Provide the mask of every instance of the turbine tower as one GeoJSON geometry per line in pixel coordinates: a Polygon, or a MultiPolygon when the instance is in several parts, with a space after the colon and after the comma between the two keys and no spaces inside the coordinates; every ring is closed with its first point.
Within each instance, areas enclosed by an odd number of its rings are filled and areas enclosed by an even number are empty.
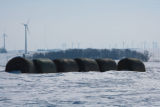
{"type": "Polygon", "coordinates": [[[4,40],[3,44],[4,42],[4,48],[3,46],[4,50],[6,47],[5,42],[6,44],[6,36],[7,36],[4,32],[3,34],[3,42],[4,40]]]}
{"type": "Polygon", "coordinates": [[[22,24],[24,25],[25,33],[25,54],[27,54],[27,32],[29,32],[28,23],[28,21],[26,24],[22,24]]]}

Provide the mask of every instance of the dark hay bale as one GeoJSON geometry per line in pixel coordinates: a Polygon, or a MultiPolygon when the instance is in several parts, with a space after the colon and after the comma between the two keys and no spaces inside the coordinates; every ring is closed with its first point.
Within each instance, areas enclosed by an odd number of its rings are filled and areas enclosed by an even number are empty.
{"type": "Polygon", "coordinates": [[[76,61],[72,59],[56,59],[52,61],[56,64],[58,71],[59,72],[68,72],[79,71],[79,69],[78,65],[76,61]]]}
{"type": "Polygon", "coordinates": [[[5,69],[6,72],[19,71],[21,71],[21,73],[36,73],[34,65],[32,61],[21,57],[15,57],[10,60],[8,62],[5,69]]]}
{"type": "Polygon", "coordinates": [[[79,71],[85,72],[88,71],[100,71],[99,68],[98,64],[97,63],[94,59],[84,58],[76,58],[75,60],[77,63],[79,67],[79,71]]]}
{"type": "Polygon", "coordinates": [[[136,71],[145,72],[145,66],[142,61],[138,60],[140,59],[132,58],[125,58],[121,60],[118,62],[118,70],[125,70],[136,71]]]}
{"type": "Polygon", "coordinates": [[[40,58],[38,59],[34,59],[33,62],[37,71],[37,73],[56,73],[57,71],[55,63],[51,60],[46,58],[42,58],[44,59],[40,58]]]}
{"type": "Polygon", "coordinates": [[[115,61],[111,59],[103,58],[105,59],[96,59],[97,64],[98,63],[100,71],[102,72],[112,70],[116,70],[117,69],[117,65],[115,61]]]}

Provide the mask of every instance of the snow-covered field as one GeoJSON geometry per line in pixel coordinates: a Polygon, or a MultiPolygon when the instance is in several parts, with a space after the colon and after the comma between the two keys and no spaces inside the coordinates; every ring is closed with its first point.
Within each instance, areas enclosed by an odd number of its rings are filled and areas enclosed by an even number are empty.
{"type": "Polygon", "coordinates": [[[11,56],[7,55],[0,55],[1,60],[0,63],[2,65],[4,65],[0,67],[0,106],[5,107],[12,107],[16,106],[20,107],[24,106],[31,107],[54,107],[59,106],[57,107],[66,106],[71,107],[71,106],[75,107],[79,106],[80,107],[84,106],[95,107],[105,107],[109,106],[126,107],[148,107],[155,106],[160,107],[160,62],[146,62],[145,64],[148,72],[117,71],[110,71],[102,73],[100,72],[85,72],[81,73],[77,72],[64,73],[42,74],[16,74],[8,73],[4,72],[5,67],[3,67],[7,61],[15,55],[12,54],[11,56]]]}

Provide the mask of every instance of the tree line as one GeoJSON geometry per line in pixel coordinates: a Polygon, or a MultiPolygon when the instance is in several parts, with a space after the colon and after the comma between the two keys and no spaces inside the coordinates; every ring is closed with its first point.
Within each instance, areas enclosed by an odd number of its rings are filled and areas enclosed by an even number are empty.
{"type": "Polygon", "coordinates": [[[137,58],[143,61],[148,61],[150,57],[148,51],[144,51],[143,53],[135,51],[136,50],[124,49],[95,49],[90,48],[86,49],[72,49],[56,51],[55,53],[55,51],[43,53],[37,53],[33,54],[32,58],[48,58],[52,59],[67,58],[91,58],[95,59],[100,58],[110,58],[116,60],[117,60],[127,57],[137,58]]]}

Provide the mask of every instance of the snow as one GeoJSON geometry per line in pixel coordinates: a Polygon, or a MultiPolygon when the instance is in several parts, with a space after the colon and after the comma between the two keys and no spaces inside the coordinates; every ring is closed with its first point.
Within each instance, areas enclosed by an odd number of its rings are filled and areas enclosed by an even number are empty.
{"type": "Polygon", "coordinates": [[[20,54],[1,54],[0,57],[1,58],[0,65],[2,65],[0,68],[0,105],[16,107],[27,106],[41,107],[46,106],[52,107],[56,106],[60,107],[65,106],[71,107],[70,106],[82,107],[83,106],[96,107],[115,106],[122,107],[120,106],[127,107],[143,107],[160,106],[160,84],[159,86],[160,80],[160,62],[145,62],[147,72],[118,71],[111,71],[100,73],[102,72],[77,72],[61,73],[39,74],[28,74],[10,73],[4,72],[6,62],[11,58],[20,54]]]}

